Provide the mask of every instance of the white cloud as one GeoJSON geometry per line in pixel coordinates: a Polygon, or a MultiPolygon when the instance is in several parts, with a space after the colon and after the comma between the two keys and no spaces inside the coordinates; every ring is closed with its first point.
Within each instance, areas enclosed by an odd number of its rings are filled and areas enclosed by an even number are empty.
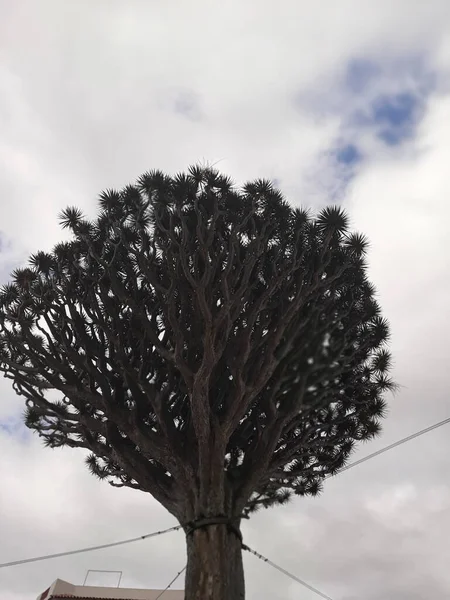
{"type": "MultiPolygon", "coordinates": [[[[210,161],[239,181],[257,176],[276,177],[291,202],[319,206],[338,188],[355,226],[371,239],[370,267],[383,307],[392,324],[396,377],[402,387],[392,403],[383,438],[363,448],[361,456],[448,415],[449,361],[449,229],[450,69],[450,8],[445,0],[412,5],[404,0],[393,3],[347,0],[315,8],[303,2],[267,3],[257,9],[251,2],[119,2],[114,0],[68,4],[50,0],[11,2],[0,0],[2,66],[0,70],[0,230],[2,234],[1,277],[30,251],[51,246],[62,237],[55,215],[67,204],[76,204],[93,215],[96,195],[102,188],[126,184],[150,167],[179,170],[198,160],[210,161]],[[370,126],[363,130],[348,119],[353,110],[367,107],[379,94],[424,88],[422,74],[405,66],[416,60],[437,80],[423,95],[423,114],[411,138],[401,146],[387,148],[370,126]],[[357,99],[342,85],[348,62],[355,59],[373,61],[383,71],[357,99]],[[343,186],[343,168],[331,164],[329,154],[339,141],[355,144],[364,151],[364,161],[355,165],[353,178],[343,186]]],[[[398,599],[447,598],[450,590],[446,532],[449,526],[448,435],[443,428],[327,482],[323,496],[259,514],[245,526],[245,542],[338,600],[389,597],[398,599]]],[[[0,562],[128,538],[170,526],[174,521],[150,497],[130,490],[116,490],[94,480],[84,467],[81,452],[45,450],[34,437],[12,435],[0,427],[0,506],[2,538],[0,562]]],[[[2,570],[0,596],[9,600],[21,600],[41,592],[57,577],[81,583],[88,568],[124,570],[123,586],[164,587],[184,563],[184,536],[174,533],[156,539],[104,551],[2,570]]],[[[246,562],[249,597],[313,599],[314,595],[249,555],[246,562]]],[[[0,423],[13,423],[23,406],[4,381],[1,386],[0,423]]]]}

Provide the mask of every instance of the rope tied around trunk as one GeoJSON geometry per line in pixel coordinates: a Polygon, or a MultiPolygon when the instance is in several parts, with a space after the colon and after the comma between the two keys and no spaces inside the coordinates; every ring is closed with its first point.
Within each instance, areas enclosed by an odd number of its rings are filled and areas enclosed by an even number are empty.
{"type": "Polygon", "coordinates": [[[239,540],[242,544],[243,539],[242,534],[238,527],[232,522],[237,519],[231,519],[228,517],[221,515],[213,517],[209,517],[197,519],[186,524],[185,528],[186,532],[186,536],[191,535],[194,531],[198,529],[202,529],[214,525],[226,525],[228,530],[234,534],[239,540]]]}

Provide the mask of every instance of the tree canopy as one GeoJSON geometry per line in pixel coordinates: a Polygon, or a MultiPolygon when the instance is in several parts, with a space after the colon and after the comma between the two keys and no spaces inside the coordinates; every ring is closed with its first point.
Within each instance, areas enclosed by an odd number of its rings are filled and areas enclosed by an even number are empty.
{"type": "Polygon", "coordinates": [[[350,231],[348,217],[340,207],[327,207],[315,216],[289,205],[269,181],[257,180],[237,189],[228,178],[209,168],[191,167],[188,172],[173,177],[152,170],[121,191],[107,190],[100,197],[97,219],[88,221],[77,207],[65,208],[60,217],[62,227],[71,230],[71,240],[31,256],[28,267],[17,269],[0,293],[0,367],[26,402],[25,422],[52,447],[66,446],[87,448],[89,470],[112,484],[148,491],[181,521],[198,513],[211,493],[216,499],[216,511],[245,516],[258,508],[284,502],[292,495],[318,494],[324,477],[337,473],[346,462],[355,444],[378,434],[385,409],[384,392],[394,387],[389,375],[391,359],[386,346],[390,332],[376,299],[376,292],[367,275],[365,236],[350,231]]]}

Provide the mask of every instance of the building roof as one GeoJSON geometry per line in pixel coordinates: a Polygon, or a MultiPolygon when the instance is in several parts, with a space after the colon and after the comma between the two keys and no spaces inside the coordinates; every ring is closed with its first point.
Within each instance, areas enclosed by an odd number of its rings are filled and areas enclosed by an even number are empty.
{"type": "MultiPolygon", "coordinates": [[[[49,596],[49,600],[65,600],[69,599],[76,600],[105,600],[105,596],[96,596],[98,597],[90,596],[85,596],[65,594],[58,594],[49,596]]],[[[114,600],[130,600],[130,597],[122,598],[118,598],[114,597],[114,600]]],[[[158,592],[158,590],[154,590],[151,592],[158,592]]]]}
{"type": "MultiPolygon", "coordinates": [[[[58,594],[54,595],[50,595],[47,600],[132,600],[129,595],[125,597],[109,596],[86,596],[63,594],[58,594]]],[[[168,600],[184,600],[184,592],[180,590],[168,590],[164,592],[164,598],[168,600]]],[[[144,600],[155,600],[164,590],[144,590],[150,594],[144,600]]]]}
{"type": "MultiPolygon", "coordinates": [[[[120,588],[89,586],[77,586],[62,580],[57,579],[46,591],[38,596],[37,600],[136,600],[156,600],[163,590],[157,590],[125,588],[120,588]]],[[[164,600],[184,600],[184,591],[180,590],[168,590],[164,592],[164,600]]]]}
{"type": "MultiPolygon", "coordinates": [[[[112,600],[108,597],[102,596],[95,597],[95,596],[66,595],[68,594],[59,594],[48,596],[49,600],[93,600],[112,600]]],[[[180,590],[168,590],[164,592],[164,597],[169,599],[176,600],[180,600],[184,599],[184,593],[180,590]],[[168,594],[172,592],[171,596],[168,594]]],[[[149,600],[153,600],[159,596],[164,590],[145,590],[152,594],[151,596],[147,596],[149,600]]],[[[114,596],[113,600],[130,600],[130,597],[120,598],[114,596]]]]}

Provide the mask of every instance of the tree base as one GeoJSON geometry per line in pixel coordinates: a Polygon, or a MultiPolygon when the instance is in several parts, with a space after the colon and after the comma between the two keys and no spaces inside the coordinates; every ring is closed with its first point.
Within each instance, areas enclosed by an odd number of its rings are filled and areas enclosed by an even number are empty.
{"type": "Polygon", "coordinates": [[[185,590],[185,600],[245,600],[245,587],[242,554],[242,544],[239,538],[226,525],[216,524],[203,528],[196,529],[187,536],[187,564],[185,590]]]}

